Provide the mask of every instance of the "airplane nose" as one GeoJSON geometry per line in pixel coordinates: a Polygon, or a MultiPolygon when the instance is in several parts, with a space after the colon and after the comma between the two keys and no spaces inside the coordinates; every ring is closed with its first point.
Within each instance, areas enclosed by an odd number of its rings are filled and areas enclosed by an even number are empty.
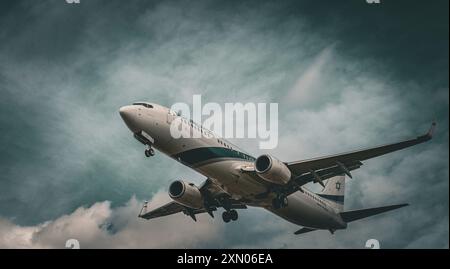
{"type": "Polygon", "coordinates": [[[133,114],[133,112],[130,107],[131,106],[124,106],[119,109],[119,113],[123,120],[126,121],[131,119],[133,114]]]}
{"type": "Polygon", "coordinates": [[[122,118],[128,127],[133,133],[138,131],[138,129],[136,125],[136,114],[135,109],[131,106],[124,106],[119,109],[119,113],[122,118]]]}

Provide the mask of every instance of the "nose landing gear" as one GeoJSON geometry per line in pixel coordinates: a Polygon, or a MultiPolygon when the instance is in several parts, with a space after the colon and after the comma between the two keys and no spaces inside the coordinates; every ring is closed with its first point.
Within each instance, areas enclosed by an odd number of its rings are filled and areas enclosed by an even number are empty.
{"type": "Polygon", "coordinates": [[[225,223],[227,223],[231,221],[236,221],[238,218],[238,214],[236,210],[231,210],[229,211],[224,211],[222,214],[222,218],[225,223]]]}
{"type": "Polygon", "coordinates": [[[154,148],[153,150],[152,146],[154,143],[154,139],[144,131],[141,131],[134,133],[134,136],[138,141],[147,146],[147,148],[144,152],[146,157],[150,157],[155,155],[154,148]]]}
{"type": "Polygon", "coordinates": [[[147,149],[145,151],[145,153],[144,151],[146,157],[150,157],[155,155],[154,149],[150,146],[152,145],[149,145],[147,149]]]}

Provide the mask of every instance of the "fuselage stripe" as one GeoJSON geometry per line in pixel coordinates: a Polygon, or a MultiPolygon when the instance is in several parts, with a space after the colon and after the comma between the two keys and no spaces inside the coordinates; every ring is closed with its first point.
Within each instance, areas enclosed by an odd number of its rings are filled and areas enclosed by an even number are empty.
{"type": "Polygon", "coordinates": [[[229,158],[242,160],[253,161],[256,159],[249,155],[239,151],[232,149],[221,147],[202,147],[200,148],[196,148],[192,149],[172,155],[172,157],[178,160],[184,164],[191,166],[194,166],[200,163],[214,159],[221,158],[229,158]]]}
{"type": "Polygon", "coordinates": [[[337,203],[343,204],[344,202],[344,196],[342,195],[337,195],[321,194],[316,194],[319,196],[328,200],[330,200],[337,203]]]}

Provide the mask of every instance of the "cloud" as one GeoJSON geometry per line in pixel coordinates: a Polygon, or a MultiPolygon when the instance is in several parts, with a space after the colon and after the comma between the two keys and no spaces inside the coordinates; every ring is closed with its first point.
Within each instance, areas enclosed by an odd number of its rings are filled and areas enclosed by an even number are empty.
{"type": "MultiPolygon", "coordinates": [[[[64,248],[68,239],[75,239],[79,241],[81,248],[193,248],[212,240],[216,240],[222,225],[212,222],[209,216],[201,215],[197,223],[180,213],[169,217],[147,221],[137,217],[143,203],[133,197],[123,206],[112,208],[110,201],[98,202],[89,207],[80,207],[70,214],[62,216],[56,219],[34,226],[18,226],[5,219],[0,219],[0,248],[64,248]]],[[[162,205],[168,197],[166,193],[158,192],[150,202],[150,205],[157,206],[162,205]]]]}
{"type": "Polygon", "coordinates": [[[295,85],[288,91],[283,100],[284,103],[291,104],[300,105],[305,104],[309,102],[314,98],[320,97],[320,93],[323,94],[321,87],[327,87],[321,81],[321,77],[323,74],[325,66],[331,62],[332,58],[333,50],[336,44],[331,44],[319,53],[312,62],[302,74],[295,83],[295,85]]]}

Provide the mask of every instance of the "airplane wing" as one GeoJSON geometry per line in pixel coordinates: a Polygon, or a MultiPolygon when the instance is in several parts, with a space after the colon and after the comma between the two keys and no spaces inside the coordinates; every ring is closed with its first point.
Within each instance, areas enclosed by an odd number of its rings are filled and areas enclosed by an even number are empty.
{"type": "Polygon", "coordinates": [[[203,194],[204,200],[204,207],[199,209],[190,208],[173,201],[166,204],[148,212],[146,211],[147,205],[146,203],[138,216],[145,219],[151,219],[170,215],[182,212],[187,215],[189,215],[196,222],[196,214],[207,213],[212,217],[214,217],[213,212],[214,211],[221,207],[225,208],[226,210],[237,209],[246,209],[247,207],[245,204],[233,199],[210,179],[207,179],[200,188],[201,193],[203,194]]]}
{"type": "MultiPolygon", "coordinates": [[[[151,211],[145,213],[141,215],[138,216],[145,219],[151,219],[165,216],[175,214],[180,212],[184,212],[189,209],[188,208],[174,201],[173,201],[166,204],[151,211]]],[[[190,209],[194,215],[206,212],[206,210],[204,209],[190,209]]]]}
{"type": "Polygon", "coordinates": [[[295,177],[293,178],[294,184],[300,187],[305,184],[311,182],[317,182],[323,184],[322,181],[335,176],[346,174],[350,177],[352,177],[350,171],[359,168],[362,164],[363,161],[389,153],[409,147],[428,141],[432,138],[436,124],[434,121],[431,127],[426,134],[413,139],[391,144],[384,145],[362,150],[318,158],[285,163],[295,177]]]}

